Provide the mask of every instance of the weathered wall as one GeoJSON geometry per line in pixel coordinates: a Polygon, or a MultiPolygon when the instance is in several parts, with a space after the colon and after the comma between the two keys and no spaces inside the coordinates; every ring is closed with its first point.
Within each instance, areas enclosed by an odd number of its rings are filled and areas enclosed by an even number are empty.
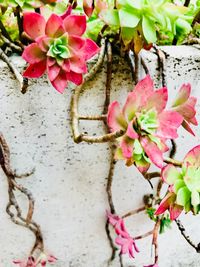
{"type": "MultiPolygon", "coordinates": [[[[4,134],[10,146],[12,157],[12,166],[19,173],[36,167],[36,171],[32,176],[20,181],[32,191],[36,199],[36,207],[34,215],[34,219],[41,224],[44,234],[47,250],[54,253],[59,259],[56,267],[106,267],[111,252],[104,229],[105,221],[105,211],[108,207],[107,198],[105,191],[106,179],[109,166],[109,152],[107,144],[74,144],[72,138],[69,113],[71,89],[67,89],[63,95],[57,93],[50,85],[45,77],[36,81],[31,81],[28,92],[24,95],[19,92],[18,84],[4,63],[0,62],[1,83],[0,94],[0,129],[4,134]]],[[[0,245],[0,267],[11,267],[13,259],[25,257],[29,251],[33,241],[33,236],[29,231],[13,224],[5,212],[7,201],[7,187],[6,178],[0,169],[0,245]]],[[[192,86],[192,94],[200,99],[200,51],[194,47],[169,47],[164,49],[170,56],[166,61],[167,75],[167,83],[171,98],[183,82],[190,82],[192,86]]],[[[141,205],[143,194],[151,192],[151,188],[134,167],[126,168],[123,161],[116,164],[113,188],[113,195],[116,208],[120,215],[141,205]]],[[[160,236],[160,267],[200,266],[200,256],[185,242],[174,224],[171,230],[160,236]]],[[[86,92],[81,102],[81,109],[84,114],[92,113],[97,114],[101,112],[104,100],[103,95],[103,90],[105,83],[105,75],[99,74],[98,78],[88,85],[94,88],[86,92]]],[[[125,91],[132,89],[129,69],[122,61],[115,60],[112,89],[112,99],[118,98],[123,103],[126,97],[125,91]]],[[[138,242],[140,251],[135,260],[130,260],[124,255],[124,267],[140,267],[151,262],[151,237],[138,242]]],[[[133,235],[137,235],[152,229],[152,222],[143,214],[127,219],[127,226],[133,235]]],[[[178,155],[181,159],[188,150],[199,143],[200,128],[196,128],[197,137],[193,138],[188,133],[180,131],[178,155]]],[[[199,216],[181,215],[181,219],[196,242],[200,240],[199,216]]],[[[156,70],[158,66],[156,55],[150,52],[145,54],[146,62],[149,67],[152,77],[156,77],[159,85],[160,75],[156,70]]],[[[83,130],[89,133],[95,133],[98,126],[98,134],[103,132],[102,122],[84,122],[82,126],[83,130]]],[[[19,194],[19,202],[26,208],[26,199],[19,194]]],[[[23,66],[24,62],[14,57],[13,62],[19,66],[23,66]]],[[[113,262],[112,267],[119,267],[118,258],[113,262]]]]}

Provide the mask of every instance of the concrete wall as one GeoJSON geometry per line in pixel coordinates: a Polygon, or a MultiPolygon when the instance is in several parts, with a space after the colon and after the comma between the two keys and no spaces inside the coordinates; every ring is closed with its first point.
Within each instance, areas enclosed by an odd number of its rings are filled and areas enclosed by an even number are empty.
{"type": "MultiPolygon", "coordinates": [[[[34,218],[42,226],[47,250],[55,254],[59,259],[56,267],[106,267],[111,252],[104,228],[105,222],[105,211],[108,207],[107,198],[105,191],[106,179],[109,166],[108,144],[76,144],[72,141],[69,112],[70,107],[71,89],[67,89],[63,95],[57,93],[50,85],[45,77],[31,82],[27,93],[23,95],[19,92],[18,85],[4,62],[0,62],[0,76],[1,80],[0,97],[0,129],[4,134],[10,146],[11,152],[12,166],[19,173],[36,167],[36,171],[32,176],[20,181],[32,191],[36,199],[34,218]]],[[[34,241],[33,236],[29,231],[12,223],[5,211],[7,200],[7,187],[6,178],[0,169],[0,267],[11,267],[13,259],[26,257],[34,241]]],[[[194,47],[168,47],[163,49],[170,55],[166,62],[167,74],[167,83],[171,99],[179,87],[184,82],[190,82],[192,86],[192,94],[200,99],[200,51],[194,47]]],[[[134,167],[126,168],[123,161],[116,164],[113,188],[113,195],[116,209],[120,215],[141,205],[144,193],[151,193],[151,188],[134,167]]],[[[159,237],[160,245],[160,267],[200,267],[200,256],[184,241],[175,224],[159,237]]],[[[86,92],[81,102],[81,109],[83,114],[91,113],[96,114],[101,113],[104,100],[103,93],[105,82],[104,68],[95,80],[89,84],[93,89],[86,92]]],[[[112,100],[118,99],[123,103],[126,97],[126,91],[132,88],[128,66],[121,60],[115,59],[112,90],[112,100]]],[[[127,256],[123,257],[125,267],[140,267],[151,263],[151,237],[137,242],[140,251],[135,260],[130,260],[127,256]]],[[[126,224],[133,236],[152,230],[152,223],[145,214],[141,214],[127,219],[126,224]]],[[[196,127],[197,136],[194,138],[184,131],[180,131],[179,145],[177,157],[182,159],[186,152],[195,145],[199,144],[200,128],[196,127]]],[[[180,217],[195,241],[200,241],[200,216],[189,215],[180,217]]],[[[152,77],[156,79],[159,87],[160,79],[160,73],[156,70],[158,66],[156,55],[151,52],[145,53],[145,60],[149,67],[152,77]]],[[[89,133],[97,132],[98,127],[98,134],[103,133],[103,127],[102,122],[84,122],[81,126],[83,130],[89,133]]],[[[26,209],[26,199],[18,194],[19,203],[26,209]]],[[[25,64],[19,59],[15,57],[11,60],[20,67],[25,64]]],[[[112,267],[119,267],[118,258],[113,262],[112,267]]],[[[200,108],[198,103],[198,113],[200,108]]]]}

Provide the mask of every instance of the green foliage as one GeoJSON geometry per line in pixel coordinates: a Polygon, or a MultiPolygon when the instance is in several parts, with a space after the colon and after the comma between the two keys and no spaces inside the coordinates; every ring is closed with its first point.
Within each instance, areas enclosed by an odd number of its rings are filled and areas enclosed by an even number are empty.
{"type": "Polygon", "coordinates": [[[171,226],[172,221],[170,220],[169,215],[167,215],[161,219],[160,225],[160,229],[159,233],[161,234],[165,232],[166,228],[170,228],[171,226]]]}

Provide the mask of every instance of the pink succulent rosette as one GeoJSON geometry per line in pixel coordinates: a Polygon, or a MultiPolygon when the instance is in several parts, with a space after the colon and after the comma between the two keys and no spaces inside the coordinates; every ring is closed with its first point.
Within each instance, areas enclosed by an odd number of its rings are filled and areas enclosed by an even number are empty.
{"type": "Polygon", "coordinates": [[[183,119],[182,125],[185,129],[193,135],[195,135],[189,124],[191,123],[192,124],[196,126],[198,125],[198,123],[196,117],[195,118],[196,112],[195,107],[197,100],[197,98],[192,96],[190,96],[191,90],[191,85],[189,84],[183,84],[180,89],[177,96],[174,101],[172,106],[174,111],[176,111],[183,116],[184,120],[183,119]]]}
{"type": "Polygon", "coordinates": [[[29,64],[23,75],[28,78],[37,78],[43,75],[46,70],[51,83],[58,92],[62,93],[67,85],[67,81],[70,81],[79,86],[83,81],[83,74],[87,72],[86,61],[98,53],[99,49],[95,42],[87,38],[82,37],[86,29],[86,16],[74,15],[67,11],[64,16],[59,16],[53,13],[46,22],[42,15],[33,12],[29,12],[24,14],[23,26],[26,34],[35,41],[35,42],[27,46],[23,52],[22,56],[29,64]]]}
{"type": "Polygon", "coordinates": [[[188,152],[183,161],[182,168],[178,170],[174,165],[170,164],[166,165],[163,169],[161,174],[163,181],[169,185],[169,191],[160,204],[155,213],[155,215],[163,214],[168,209],[170,214],[170,219],[173,220],[177,218],[184,209],[186,213],[187,212],[191,211],[195,214],[198,214],[200,211],[200,145],[195,147],[190,151],[188,152]]]}
{"type": "Polygon", "coordinates": [[[133,249],[138,253],[139,251],[135,243],[135,241],[129,234],[126,229],[123,219],[118,216],[107,211],[108,212],[106,212],[109,223],[113,226],[117,235],[115,242],[117,245],[121,246],[121,250],[120,253],[123,254],[127,254],[130,256],[128,257],[134,258],[134,254],[133,249]]]}
{"type": "Polygon", "coordinates": [[[116,101],[110,104],[107,117],[107,122],[112,132],[122,130],[126,133],[119,139],[119,146],[116,153],[116,159],[126,159],[128,165],[135,164],[139,171],[143,173],[147,171],[152,161],[159,168],[163,168],[163,153],[169,150],[165,143],[167,139],[174,139],[178,137],[177,130],[183,121],[183,116],[176,111],[172,110],[165,110],[168,98],[168,91],[166,87],[154,91],[153,81],[148,74],[143,80],[139,81],[132,92],[128,96],[122,111],[118,102],[116,101]]]}

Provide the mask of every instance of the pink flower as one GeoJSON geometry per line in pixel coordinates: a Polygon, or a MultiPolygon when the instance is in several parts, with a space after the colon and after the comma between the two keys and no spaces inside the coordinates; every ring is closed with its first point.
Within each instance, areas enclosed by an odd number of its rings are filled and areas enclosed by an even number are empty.
{"type": "Polygon", "coordinates": [[[49,255],[44,253],[41,253],[36,262],[37,262],[37,266],[39,264],[42,266],[46,266],[47,263],[54,264],[57,260],[58,259],[54,256],[50,254],[49,255]]]}
{"type": "Polygon", "coordinates": [[[122,110],[121,110],[118,102],[116,101],[110,104],[107,117],[107,122],[112,132],[113,131],[125,130],[125,134],[119,139],[119,146],[117,150],[116,157],[118,159],[126,159],[127,165],[131,165],[134,163],[141,172],[146,172],[150,166],[151,161],[158,167],[163,168],[163,153],[169,149],[164,142],[168,139],[174,139],[178,137],[177,130],[183,121],[183,116],[178,113],[178,112],[170,110],[165,110],[168,98],[168,92],[166,87],[154,91],[153,82],[149,75],[148,75],[136,85],[134,89],[128,96],[125,104],[122,110]]]}
{"type": "Polygon", "coordinates": [[[190,126],[190,123],[197,126],[198,124],[198,123],[195,117],[196,113],[195,106],[198,98],[190,96],[191,90],[191,85],[189,84],[183,84],[180,89],[178,94],[172,106],[174,110],[181,114],[182,115],[184,119],[182,123],[182,126],[189,132],[194,135],[195,135],[190,126]]]}
{"type": "Polygon", "coordinates": [[[36,267],[37,265],[36,266],[36,262],[34,258],[35,257],[30,256],[29,258],[28,256],[28,260],[14,260],[13,262],[14,264],[18,264],[19,266],[20,267],[36,267]]]}
{"type": "Polygon", "coordinates": [[[121,246],[121,254],[129,254],[129,258],[130,257],[134,258],[134,254],[133,249],[137,252],[139,252],[134,240],[129,234],[126,229],[125,226],[123,219],[118,216],[107,211],[106,213],[110,224],[114,227],[115,231],[118,236],[116,237],[115,241],[117,245],[121,246]]]}
{"type": "Polygon", "coordinates": [[[35,42],[27,46],[21,56],[30,64],[24,73],[24,77],[33,78],[37,78],[43,75],[46,70],[50,81],[55,88],[57,90],[62,93],[67,85],[67,81],[70,81],[79,86],[83,81],[83,74],[87,72],[86,61],[99,52],[99,47],[90,39],[81,37],[84,33],[86,29],[86,17],[84,16],[70,14],[70,12],[66,13],[61,17],[53,13],[46,22],[42,15],[33,12],[24,13],[23,25],[24,30],[35,42]]]}
{"type": "Polygon", "coordinates": [[[19,266],[20,267],[30,267],[45,266],[48,264],[46,263],[54,264],[57,260],[58,259],[54,256],[50,254],[51,255],[48,255],[42,252],[37,259],[37,260],[32,256],[28,257],[28,260],[17,260],[13,261],[14,264],[18,264],[19,266]]]}

